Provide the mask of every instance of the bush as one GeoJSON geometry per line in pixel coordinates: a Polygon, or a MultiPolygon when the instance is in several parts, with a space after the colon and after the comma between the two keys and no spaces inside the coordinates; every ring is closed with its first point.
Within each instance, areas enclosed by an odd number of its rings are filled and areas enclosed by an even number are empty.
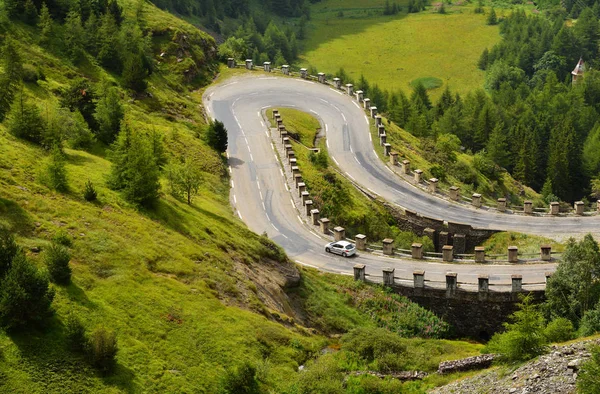
{"type": "Polygon", "coordinates": [[[85,350],[86,345],[87,341],[86,342],[85,328],[81,322],[77,317],[72,314],[70,314],[67,319],[65,326],[65,332],[66,338],[70,348],[75,351],[81,351],[85,350]]]}
{"type": "Polygon", "coordinates": [[[23,69],[22,78],[23,82],[35,83],[36,82],[41,78],[39,70],[34,66],[29,64],[25,64],[23,65],[23,69]]]}
{"type": "Polygon", "coordinates": [[[0,226],[0,281],[9,270],[15,257],[19,253],[19,248],[14,239],[11,233],[6,229],[0,226]]]}
{"type": "Polygon", "coordinates": [[[97,198],[97,192],[94,186],[90,180],[88,180],[85,185],[84,193],[83,196],[86,201],[91,202],[96,200],[97,198]]]}
{"type": "Polygon", "coordinates": [[[16,137],[24,139],[34,143],[40,144],[42,141],[45,128],[44,123],[37,106],[31,103],[21,95],[11,107],[8,119],[8,132],[16,137]]]}
{"type": "Polygon", "coordinates": [[[46,168],[47,183],[49,187],[59,192],[64,192],[68,191],[68,183],[66,173],[65,162],[63,153],[59,147],[55,146],[52,151],[51,158],[46,168]]]}
{"type": "Polygon", "coordinates": [[[40,323],[52,314],[51,305],[54,295],[54,291],[50,289],[47,277],[43,274],[21,254],[17,254],[13,260],[11,266],[6,275],[0,284],[0,326],[8,330],[25,326],[31,323],[40,323]]]}
{"type": "Polygon", "coordinates": [[[116,363],[116,355],[118,351],[117,340],[116,335],[114,331],[108,330],[104,327],[98,327],[91,335],[88,342],[88,352],[91,363],[103,373],[106,374],[112,372],[116,363]]]}
{"type": "Polygon", "coordinates": [[[547,326],[544,331],[544,335],[548,342],[563,342],[574,338],[574,329],[573,325],[570,320],[563,317],[559,317],[552,320],[547,326]]]}
{"type": "Polygon", "coordinates": [[[60,230],[54,235],[53,240],[53,242],[59,245],[60,245],[67,247],[71,247],[72,245],[72,240],[71,238],[66,231],[62,230],[60,230]]]}
{"type": "Polygon", "coordinates": [[[217,151],[217,152],[222,153],[226,151],[228,144],[228,140],[227,131],[222,122],[216,120],[210,123],[205,137],[207,144],[217,151]]]}
{"type": "Polygon", "coordinates": [[[589,310],[585,313],[581,321],[580,327],[580,331],[581,335],[586,336],[592,335],[600,331],[600,303],[597,304],[595,309],[589,310]]]}
{"type": "Polygon", "coordinates": [[[447,176],[446,169],[440,165],[436,164],[430,168],[430,172],[433,177],[438,179],[441,181],[445,181],[445,180],[447,176]]]}
{"type": "Polygon", "coordinates": [[[595,346],[592,350],[592,358],[581,366],[577,379],[578,392],[585,394],[596,394],[600,393],[600,347],[595,346]]]}
{"type": "Polygon", "coordinates": [[[55,244],[53,243],[45,253],[44,260],[49,272],[51,280],[55,283],[63,285],[69,284],[71,280],[71,269],[69,265],[70,259],[70,255],[67,249],[61,245],[55,244]]]}
{"type": "Polygon", "coordinates": [[[397,371],[403,369],[405,360],[402,356],[406,353],[407,347],[403,339],[398,335],[382,328],[357,328],[342,336],[342,349],[346,351],[355,353],[362,359],[368,363],[374,363],[375,368],[383,372],[397,371]]]}
{"type": "Polygon", "coordinates": [[[245,362],[236,368],[228,370],[224,379],[223,385],[225,393],[236,394],[256,394],[260,393],[258,382],[256,375],[256,368],[249,363],[245,362]]]}

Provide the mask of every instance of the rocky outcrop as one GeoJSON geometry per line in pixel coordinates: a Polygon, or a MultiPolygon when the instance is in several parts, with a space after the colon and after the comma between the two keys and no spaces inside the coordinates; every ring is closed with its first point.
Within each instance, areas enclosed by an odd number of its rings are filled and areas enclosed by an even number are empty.
{"type": "Polygon", "coordinates": [[[420,371],[407,371],[395,372],[386,374],[375,371],[355,371],[348,374],[355,376],[368,375],[380,378],[381,379],[389,378],[396,379],[403,381],[421,380],[428,375],[426,372],[420,371]]]}
{"type": "Polygon", "coordinates": [[[487,355],[482,355],[470,357],[458,360],[445,361],[440,363],[438,369],[438,374],[445,374],[480,369],[484,369],[490,367],[493,361],[497,356],[493,354],[485,354],[487,355]]]}
{"type": "Polygon", "coordinates": [[[447,393],[480,393],[501,394],[510,393],[521,394],[542,393],[563,394],[576,392],[576,381],[579,367],[591,357],[589,349],[595,345],[600,345],[600,339],[594,339],[563,346],[552,346],[547,353],[507,374],[505,370],[496,370],[485,372],[473,377],[438,388],[430,392],[438,394],[447,393]]]}

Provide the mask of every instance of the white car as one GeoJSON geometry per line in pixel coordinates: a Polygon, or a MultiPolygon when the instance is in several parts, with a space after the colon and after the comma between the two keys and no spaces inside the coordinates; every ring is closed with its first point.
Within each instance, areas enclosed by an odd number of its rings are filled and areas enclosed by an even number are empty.
{"type": "Polygon", "coordinates": [[[354,244],[350,242],[346,241],[337,241],[329,243],[325,247],[325,251],[329,253],[333,253],[338,254],[344,257],[348,257],[356,254],[356,249],[354,244]]]}

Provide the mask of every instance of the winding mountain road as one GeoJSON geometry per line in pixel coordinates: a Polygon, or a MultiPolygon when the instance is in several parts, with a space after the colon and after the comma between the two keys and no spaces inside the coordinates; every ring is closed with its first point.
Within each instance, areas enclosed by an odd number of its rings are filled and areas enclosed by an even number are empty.
{"type": "Polygon", "coordinates": [[[229,142],[228,153],[231,175],[231,202],[241,219],[256,233],[265,232],[298,262],[326,271],[349,274],[356,263],[366,264],[366,274],[381,277],[383,268],[392,267],[396,269],[395,276],[412,280],[412,271],[425,270],[427,280],[444,282],[447,271],[458,272],[458,282],[476,284],[478,275],[489,274],[491,284],[509,284],[511,274],[522,274],[524,283],[544,283],[544,273],[555,269],[555,264],[497,265],[452,264],[390,258],[367,253],[348,259],[324,253],[324,245],[327,241],[312,230],[301,218],[302,206],[296,208],[290,191],[273,145],[268,125],[264,121],[262,113],[268,107],[293,107],[316,115],[324,125],[329,153],[338,168],[354,181],[390,202],[428,217],[471,225],[478,228],[515,231],[549,236],[595,232],[600,228],[600,216],[578,217],[543,217],[508,214],[476,209],[435,197],[401,179],[388,168],[375,153],[369,130],[369,118],[353,98],[329,86],[306,80],[264,75],[236,77],[209,88],[202,96],[208,115],[223,122],[228,131],[229,142]]]}

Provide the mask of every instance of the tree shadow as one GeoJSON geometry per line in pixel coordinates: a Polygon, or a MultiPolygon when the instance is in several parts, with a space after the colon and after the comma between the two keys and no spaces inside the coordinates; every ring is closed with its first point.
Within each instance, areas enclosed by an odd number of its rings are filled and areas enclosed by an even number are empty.
{"type": "Polygon", "coordinates": [[[76,283],[71,282],[68,286],[64,287],[66,294],[70,300],[79,304],[89,309],[97,309],[97,305],[88,298],[84,290],[75,284],[76,283]]]}
{"type": "Polygon", "coordinates": [[[78,151],[74,151],[66,154],[69,164],[80,166],[90,163],[93,163],[94,161],[93,159],[87,156],[83,155],[78,151]]]}
{"type": "Polygon", "coordinates": [[[8,224],[9,230],[23,236],[29,234],[34,228],[34,224],[32,219],[28,213],[16,203],[11,200],[0,198],[0,223],[5,222],[8,224]]]}
{"type": "Polygon", "coordinates": [[[143,213],[151,219],[157,221],[166,226],[188,237],[191,234],[186,225],[187,221],[180,211],[180,210],[160,198],[155,204],[153,209],[149,209],[141,211],[143,213]]]}

